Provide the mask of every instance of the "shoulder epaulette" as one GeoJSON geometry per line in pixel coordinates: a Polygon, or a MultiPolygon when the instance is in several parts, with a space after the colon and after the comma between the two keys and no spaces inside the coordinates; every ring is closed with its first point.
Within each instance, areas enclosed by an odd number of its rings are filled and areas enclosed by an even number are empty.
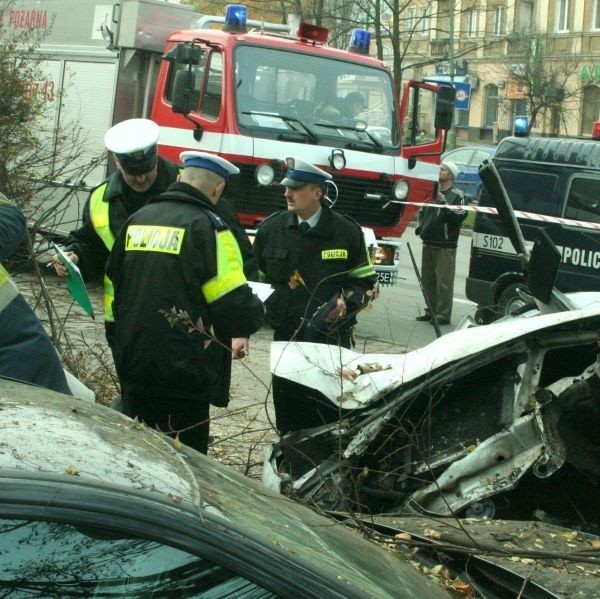
{"type": "Polygon", "coordinates": [[[211,210],[207,208],[203,208],[203,210],[206,214],[213,225],[214,228],[218,231],[228,229],[230,228],[223,218],[211,210]]]}
{"type": "Polygon", "coordinates": [[[355,225],[359,228],[362,229],[362,225],[359,224],[353,217],[341,212],[336,212],[337,215],[338,213],[341,217],[342,216],[355,225]]]}
{"type": "Polygon", "coordinates": [[[283,212],[288,212],[286,211],[278,211],[271,214],[264,219],[259,223],[258,222],[257,228],[259,228],[263,225],[268,221],[274,217],[282,213],[283,212]]]}

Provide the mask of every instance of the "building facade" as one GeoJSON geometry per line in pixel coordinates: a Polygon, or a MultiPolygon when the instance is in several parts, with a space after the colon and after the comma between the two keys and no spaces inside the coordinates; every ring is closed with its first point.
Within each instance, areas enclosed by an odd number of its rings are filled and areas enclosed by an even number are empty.
{"type": "Polygon", "coordinates": [[[518,115],[527,115],[531,122],[531,132],[536,135],[575,137],[590,137],[593,122],[600,120],[600,0],[447,0],[421,5],[417,3],[408,8],[401,27],[407,50],[403,59],[403,77],[456,83],[461,108],[455,112],[457,143],[494,143],[512,132],[513,118],[518,115]]]}

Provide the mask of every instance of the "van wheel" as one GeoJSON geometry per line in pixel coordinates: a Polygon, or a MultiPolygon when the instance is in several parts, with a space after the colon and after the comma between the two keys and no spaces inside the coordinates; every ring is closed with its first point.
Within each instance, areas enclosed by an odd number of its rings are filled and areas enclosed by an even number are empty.
{"type": "Polygon", "coordinates": [[[513,314],[528,304],[529,303],[520,296],[518,290],[523,289],[528,295],[529,293],[527,287],[522,283],[512,283],[505,288],[500,295],[498,300],[499,308],[497,317],[500,317],[513,314]]]}

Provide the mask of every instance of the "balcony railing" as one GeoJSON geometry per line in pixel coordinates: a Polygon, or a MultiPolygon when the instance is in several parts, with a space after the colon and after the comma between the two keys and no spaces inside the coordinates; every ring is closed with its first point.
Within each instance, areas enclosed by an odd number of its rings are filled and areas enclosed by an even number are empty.
{"type": "Polygon", "coordinates": [[[443,56],[447,56],[449,52],[449,41],[448,37],[443,39],[434,39],[430,41],[431,56],[441,57],[443,56]]]}
{"type": "Polygon", "coordinates": [[[520,37],[512,39],[510,38],[506,39],[507,44],[506,49],[506,53],[509,55],[523,55],[527,52],[528,42],[525,38],[520,37]]]}

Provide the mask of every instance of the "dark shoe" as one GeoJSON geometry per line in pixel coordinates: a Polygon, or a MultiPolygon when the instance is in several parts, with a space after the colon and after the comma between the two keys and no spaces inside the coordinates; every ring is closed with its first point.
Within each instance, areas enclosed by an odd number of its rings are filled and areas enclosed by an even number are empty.
{"type": "Polygon", "coordinates": [[[416,321],[422,322],[426,322],[431,321],[431,316],[428,314],[424,314],[416,317],[416,321]]]}

